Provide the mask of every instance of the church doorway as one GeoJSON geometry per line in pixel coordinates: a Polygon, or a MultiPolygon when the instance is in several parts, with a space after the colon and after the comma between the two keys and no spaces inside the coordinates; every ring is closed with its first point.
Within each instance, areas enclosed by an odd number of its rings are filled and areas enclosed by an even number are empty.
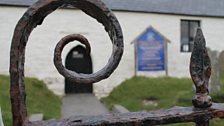
{"type": "MultiPolygon", "coordinates": [[[[83,46],[79,45],[71,49],[66,58],[65,65],[66,68],[70,70],[74,71],[78,73],[91,74],[93,70],[92,69],[92,63],[91,56],[86,54],[86,50],[83,46]]],[[[92,84],[88,84],[76,83],[70,81],[66,79],[65,80],[65,92],[66,94],[77,93],[92,93],[93,91],[93,86],[92,84]]]]}

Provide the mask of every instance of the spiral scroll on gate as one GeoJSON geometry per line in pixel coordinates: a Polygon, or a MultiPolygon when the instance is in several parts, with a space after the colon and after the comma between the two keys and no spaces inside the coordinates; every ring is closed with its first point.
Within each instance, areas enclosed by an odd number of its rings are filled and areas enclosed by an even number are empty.
{"type": "Polygon", "coordinates": [[[104,3],[99,0],[39,0],[26,11],[16,26],[13,37],[11,46],[10,57],[10,80],[11,78],[10,87],[10,91],[12,107],[13,123],[14,126],[19,126],[24,124],[27,120],[27,111],[25,102],[26,98],[24,76],[24,72],[25,54],[26,46],[29,37],[33,29],[37,27],[37,25],[41,25],[47,15],[48,15],[54,11],[58,8],[68,6],[72,6],[80,9],[88,15],[95,19],[104,26],[106,31],[111,39],[113,48],[112,53],[106,65],[102,69],[95,73],[91,74],[83,74],[68,70],[62,65],[61,56],[62,51],[64,46],[68,43],[74,40],[77,40],[85,45],[90,54],[91,48],[87,40],[84,36],[75,34],[70,35],[66,36],[60,40],[55,49],[55,53],[54,62],[57,69],[64,77],[76,82],[85,83],[92,83],[100,81],[109,77],[117,67],[120,61],[123,54],[123,36],[121,28],[119,23],[117,19],[110,9],[108,9],[104,3]]]}

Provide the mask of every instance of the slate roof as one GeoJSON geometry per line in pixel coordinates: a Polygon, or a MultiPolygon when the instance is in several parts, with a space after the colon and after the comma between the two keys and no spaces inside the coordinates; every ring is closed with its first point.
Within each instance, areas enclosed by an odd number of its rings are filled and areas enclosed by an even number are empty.
{"type": "Polygon", "coordinates": [[[0,0],[0,5],[4,5],[15,6],[29,6],[37,1],[38,0],[0,0]]]}
{"type": "MultiPolygon", "coordinates": [[[[174,14],[183,15],[202,16],[223,17],[224,17],[224,0],[103,0],[112,10],[127,11],[141,12],[156,13],[174,14]]],[[[0,5],[19,6],[28,6],[38,0],[0,0],[0,5]]]]}

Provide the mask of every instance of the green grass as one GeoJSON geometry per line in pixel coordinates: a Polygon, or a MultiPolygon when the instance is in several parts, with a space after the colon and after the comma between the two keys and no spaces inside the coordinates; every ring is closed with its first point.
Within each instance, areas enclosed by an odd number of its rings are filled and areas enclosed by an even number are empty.
{"type": "MultiPolygon", "coordinates": [[[[32,78],[26,78],[25,81],[26,82],[27,104],[28,115],[35,113],[43,113],[44,115],[44,119],[59,118],[60,116],[60,112],[61,102],[60,98],[47,89],[46,84],[43,83],[45,82],[32,78]]],[[[5,125],[6,126],[11,126],[12,121],[11,116],[11,108],[9,94],[9,78],[8,76],[0,75],[0,105],[2,109],[3,118],[5,125]]]]}
{"type": "MultiPolygon", "coordinates": [[[[194,93],[191,79],[185,78],[177,79],[179,78],[152,78],[138,77],[134,77],[130,79],[125,81],[111,92],[109,96],[101,99],[110,109],[115,104],[119,104],[126,107],[128,110],[133,111],[154,110],[160,109],[163,108],[169,108],[175,106],[192,106],[191,100],[194,93]],[[146,99],[153,99],[157,101],[158,105],[157,106],[153,105],[144,105],[143,102],[146,99]]],[[[218,94],[211,95],[216,98],[213,100],[216,102],[224,102],[224,91],[219,92],[219,96],[216,95],[218,94]]],[[[218,121],[216,120],[211,122],[212,126],[223,126],[224,124],[222,121],[218,121]]],[[[192,123],[184,123],[182,124],[175,124],[171,126],[194,126],[194,124],[192,123]]]]}

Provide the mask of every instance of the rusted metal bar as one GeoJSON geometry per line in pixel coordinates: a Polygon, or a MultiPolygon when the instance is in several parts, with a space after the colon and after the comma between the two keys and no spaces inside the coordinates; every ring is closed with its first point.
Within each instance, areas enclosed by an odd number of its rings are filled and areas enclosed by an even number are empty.
{"type": "MultiPolygon", "coordinates": [[[[123,36],[121,28],[118,21],[110,9],[107,8],[106,5],[99,0],[40,0],[30,7],[19,21],[15,29],[14,34],[12,41],[10,55],[10,92],[12,107],[13,122],[13,126],[21,126],[28,121],[27,117],[27,113],[25,101],[26,99],[24,79],[24,67],[25,51],[26,45],[28,41],[29,36],[32,31],[36,26],[41,24],[46,16],[58,8],[63,6],[64,7],[69,5],[80,9],[90,16],[94,18],[99,22],[102,23],[109,35],[113,45],[113,51],[111,56],[107,64],[104,68],[97,72],[92,74],[77,74],[73,72],[68,72],[62,75],[67,75],[64,77],[70,77],[74,81],[85,83],[97,82],[110,76],[112,72],[116,69],[119,63],[123,53],[123,36]]],[[[62,68],[59,72],[63,70],[62,68]]]]}
{"type": "Polygon", "coordinates": [[[222,104],[218,104],[214,103],[211,108],[207,109],[196,109],[193,107],[175,107],[167,110],[163,110],[147,112],[136,112],[120,114],[103,115],[97,116],[80,116],[72,117],[58,121],[54,120],[46,121],[42,121],[26,124],[29,126],[147,126],[165,124],[175,123],[186,122],[195,122],[206,119],[209,120],[213,118],[223,118],[224,116],[224,105],[222,104]]]}
{"type": "Polygon", "coordinates": [[[209,126],[209,120],[205,121],[198,121],[196,122],[196,126],[209,126]]]}

